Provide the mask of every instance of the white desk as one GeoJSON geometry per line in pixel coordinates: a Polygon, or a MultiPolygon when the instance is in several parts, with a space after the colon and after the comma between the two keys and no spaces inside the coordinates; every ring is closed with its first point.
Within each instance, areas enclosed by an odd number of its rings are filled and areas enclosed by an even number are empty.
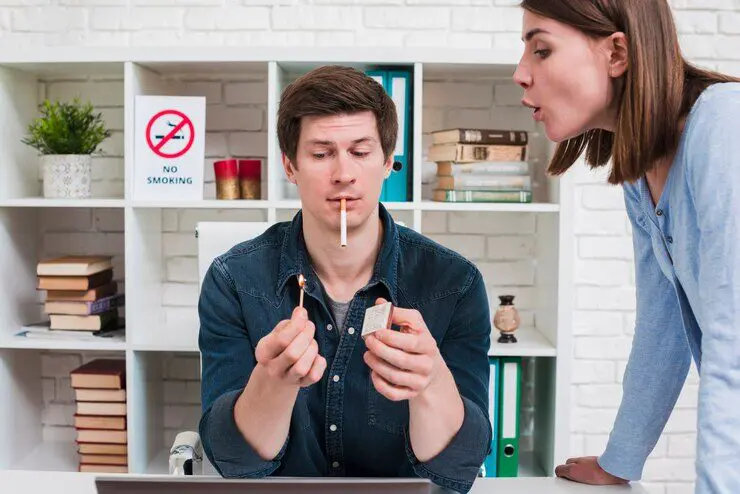
{"type": "MultiPolygon", "coordinates": [[[[557,478],[529,478],[519,479],[496,478],[492,479],[480,479],[475,483],[471,493],[476,494],[618,494],[647,494],[646,490],[637,483],[623,486],[607,486],[599,487],[580,484],[557,478]]],[[[5,471],[0,476],[0,482],[2,494],[97,494],[94,482],[95,475],[63,472],[13,471],[5,471]]]]}

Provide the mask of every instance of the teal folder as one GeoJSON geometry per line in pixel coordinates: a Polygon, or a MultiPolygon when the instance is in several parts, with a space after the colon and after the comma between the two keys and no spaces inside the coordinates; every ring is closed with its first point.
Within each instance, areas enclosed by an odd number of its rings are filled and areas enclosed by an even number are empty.
{"type": "Polygon", "coordinates": [[[411,200],[412,160],[412,140],[413,120],[412,109],[413,105],[412,88],[413,79],[411,70],[395,70],[370,70],[365,73],[378,81],[384,88],[394,102],[396,107],[398,123],[398,136],[395,148],[393,153],[394,167],[389,177],[385,180],[380,198],[380,202],[406,202],[411,200]]]}
{"type": "Polygon", "coordinates": [[[489,418],[492,428],[491,448],[490,452],[486,457],[480,471],[480,476],[490,478],[497,476],[497,462],[498,450],[497,446],[498,428],[498,408],[499,368],[499,359],[496,357],[489,357],[490,374],[489,375],[489,387],[488,394],[489,398],[488,409],[489,418]]]}

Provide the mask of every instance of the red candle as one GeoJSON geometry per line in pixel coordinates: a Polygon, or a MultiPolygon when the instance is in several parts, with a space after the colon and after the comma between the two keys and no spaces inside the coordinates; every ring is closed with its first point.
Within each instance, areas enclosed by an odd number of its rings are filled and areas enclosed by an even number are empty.
{"type": "Polygon", "coordinates": [[[239,179],[241,187],[241,199],[261,199],[261,170],[262,164],[260,159],[239,159],[239,179]]]}
{"type": "Polygon", "coordinates": [[[237,161],[236,159],[226,159],[214,162],[214,170],[216,181],[217,199],[239,199],[239,187],[237,161]]]}

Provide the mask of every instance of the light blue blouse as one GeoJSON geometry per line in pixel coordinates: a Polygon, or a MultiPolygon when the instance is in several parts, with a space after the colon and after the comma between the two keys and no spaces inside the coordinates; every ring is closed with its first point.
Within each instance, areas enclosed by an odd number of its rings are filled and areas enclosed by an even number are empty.
{"type": "Polygon", "coordinates": [[[722,83],[711,86],[702,93],[690,112],[660,200],[655,207],[644,179],[624,186],[625,203],[632,226],[635,259],[637,308],[634,339],[623,382],[623,398],[606,449],[598,462],[607,472],[632,481],[641,478],[644,464],[662,432],[683,386],[693,357],[701,376],[699,386],[696,494],[740,494],[740,83],[722,83]]]}

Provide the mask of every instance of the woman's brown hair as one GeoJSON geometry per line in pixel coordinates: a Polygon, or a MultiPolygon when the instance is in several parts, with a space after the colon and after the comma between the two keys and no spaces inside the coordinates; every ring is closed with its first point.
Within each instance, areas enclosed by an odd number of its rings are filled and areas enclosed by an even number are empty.
{"type": "Polygon", "coordinates": [[[549,174],[562,175],[585,150],[586,163],[593,168],[604,166],[612,159],[612,166],[608,180],[612,184],[636,181],[659,160],[673,155],[680,140],[680,120],[689,113],[697,98],[709,85],[720,82],[740,82],[740,79],[699,68],[688,63],[681,52],[672,13],[667,0],[523,0],[520,6],[531,13],[563,23],[595,38],[605,37],[617,32],[623,32],[627,38],[628,68],[618,86],[621,92],[617,96],[620,100],[615,131],[593,129],[558,144],[548,168],[549,174]]]}
{"type": "Polygon", "coordinates": [[[398,130],[398,124],[395,104],[381,85],[371,77],[351,67],[328,65],[313,70],[292,82],[282,93],[278,110],[277,129],[278,140],[281,150],[297,170],[296,157],[301,128],[301,119],[306,116],[326,116],[371,111],[375,116],[381,146],[386,160],[392,155],[396,142],[398,130]]]}

